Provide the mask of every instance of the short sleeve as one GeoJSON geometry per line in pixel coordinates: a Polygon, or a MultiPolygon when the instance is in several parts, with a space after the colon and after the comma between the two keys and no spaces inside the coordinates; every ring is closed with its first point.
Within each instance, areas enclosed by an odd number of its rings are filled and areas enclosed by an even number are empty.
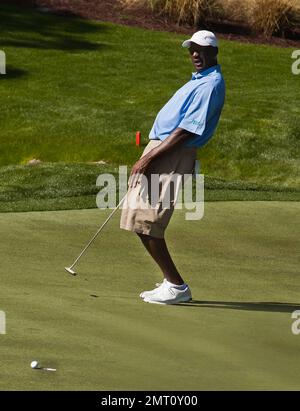
{"type": "Polygon", "coordinates": [[[214,104],[215,93],[213,87],[206,87],[196,92],[185,114],[178,127],[186,130],[190,132],[198,135],[202,135],[204,133],[209,115],[211,109],[214,104]]]}

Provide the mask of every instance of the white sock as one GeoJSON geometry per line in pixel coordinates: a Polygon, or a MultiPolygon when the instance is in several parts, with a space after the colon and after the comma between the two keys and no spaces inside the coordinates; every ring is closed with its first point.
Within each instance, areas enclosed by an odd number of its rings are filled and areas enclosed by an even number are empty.
{"type": "Polygon", "coordinates": [[[178,285],[171,283],[170,282],[166,280],[167,285],[170,287],[171,287],[181,290],[185,289],[187,286],[187,284],[178,285]]]}

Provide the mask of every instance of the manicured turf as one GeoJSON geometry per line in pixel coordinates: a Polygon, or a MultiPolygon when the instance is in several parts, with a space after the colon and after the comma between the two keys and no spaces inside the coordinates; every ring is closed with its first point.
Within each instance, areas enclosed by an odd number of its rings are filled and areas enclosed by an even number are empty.
{"type": "MultiPolygon", "coordinates": [[[[136,159],[136,152],[131,149],[135,131],[140,129],[145,141],[157,112],[173,93],[190,78],[192,68],[187,51],[181,48],[181,43],[186,36],[58,16],[0,6],[0,26],[1,47],[7,54],[7,76],[0,76],[1,109],[0,114],[0,165],[25,163],[33,157],[48,162],[80,162],[106,160],[114,164],[133,164],[136,159]]],[[[221,41],[220,58],[227,86],[227,100],[218,131],[214,138],[199,154],[205,175],[230,181],[241,180],[258,184],[279,185],[292,188],[300,186],[299,140],[300,132],[300,99],[299,95],[300,77],[291,74],[292,50],[273,47],[226,41],[221,41]]]]}
{"type": "Polygon", "coordinates": [[[177,211],[166,235],[176,262],[192,288],[194,301],[189,305],[167,307],[145,304],[140,301],[138,295],[141,290],[148,289],[161,278],[159,272],[133,234],[118,229],[118,217],[114,218],[78,267],[79,275],[73,278],[62,269],[71,262],[108,212],[96,210],[0,214],[1,237],[6,240],[0,242],[1,266],[0,309],[7,313],[7,335],[0,335],[1,369],[0,389],[48,390],[52,389],[91,390],[111,390],[130,389],[144,390],[261,389],[299,390],[300,373],[298,364],[300,336],[291,334],[291,312],[300,308],[298,280],[299,220],[300,204],[293,202],[221,202],[206,204],[204,220],[193,222],[184,221],[184,213],[177,211]],[[37,358],[44,366],[57,367],[57,373],[47,373],[30,369],[30,361],[37,358]]]}

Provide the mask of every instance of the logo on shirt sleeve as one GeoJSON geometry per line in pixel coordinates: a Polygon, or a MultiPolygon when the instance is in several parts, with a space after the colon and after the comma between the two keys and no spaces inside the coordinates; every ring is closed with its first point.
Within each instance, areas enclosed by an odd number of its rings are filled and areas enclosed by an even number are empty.
{"type": "Polygon", "coordinates": [[[194,120],[192,122],[193,125],[201,126],[202,124],[202,122],[194,120]]]}

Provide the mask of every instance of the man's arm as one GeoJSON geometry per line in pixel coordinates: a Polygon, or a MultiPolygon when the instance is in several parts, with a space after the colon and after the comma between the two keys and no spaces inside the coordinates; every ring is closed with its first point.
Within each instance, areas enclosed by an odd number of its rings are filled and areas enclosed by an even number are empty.
{"type": "MultiPolygon", "coordinates": [[[[186,130],[181,128],[177,128],[158,146],[154,148],[142,157],[136,162],[132,168],[131,173],[131,177],[135,174],[143,174],[151,162],[159,157],[167,154],[172,151],[176,148],[185,144],[187,141],[195,136],[194,134],[186,130]]],[[[131,178],[130,186],[132,187],[136,185],[138,179],[131,178]]]]}

